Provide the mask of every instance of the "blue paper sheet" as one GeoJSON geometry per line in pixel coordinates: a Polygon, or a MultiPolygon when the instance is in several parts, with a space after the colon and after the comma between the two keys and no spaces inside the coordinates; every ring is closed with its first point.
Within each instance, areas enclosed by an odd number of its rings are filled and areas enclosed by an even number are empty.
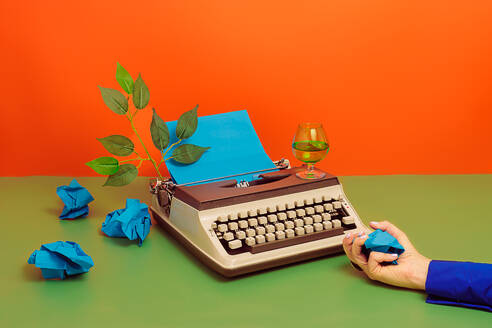
{"type": "Polygon", "coordinates": [[[111,237],[125,237],[131,240],[138,239],[138,244],[140,247],[150,230],[151,222],[148,210],[148,206],[137,199],[126,199],[126,208],[116,210],[108,214],[105,221],[102,225],[102,231],[107,235],[111,237]]]}
{"type": "Polygon", "coordinates": [[[81,247],[77,243],[69,241],[58,241],[53,243],[43,244],[39,250],[35,250],[30,256],[28,260],[28,264],[33,264],[37,267],[41,268],[42,274],[45,279],[65,279],[66,276],[74,275],[88,272],[90,268],[95,265],[92,258],[83,251],[81,247]]]}
{"type": "Polygon", "coordinates": [[[61,199],[65,205],[61,214],[59,218],[63,219],[85,217],[88,215],[89,209],[88,204],[94,200],[93,196],[89,193],[87,189],[83,187],[73,178],[69,186],[59,186],[56,191],[58,195],[61,199]]]}
{"type": "MultiPolygon", "coordinates": [[[[227,176],[268,169],[275,171],[275,166],[264,150],[262,145],[256,133],[246,110],[199,117],[197,130],[191,138],[185,140],[181,143],[190,143],[205,147],[210,147],[197,162],[189,165],[181,164],[171,159],[165,163],[175,183],[182,184],[227,176]]],[[[177,141],[175,132],[177,121],[167,123],[171,137],[170,144],[177,141]]],[[[260,173],[225,179],[230,179],[250,181],[257,178],[260,173]]]]}
{"type": "MultiPolygon", "coordinates": [[[[368,256],[373,251],[391,254],[396,254],[401,255],[405,250],[403,246],[399,243],[397,239],[387,232],[379,229],[368,235],[368,237],[364,244],[363,252],[368,256]]],[[[397,264],[397,260],[390,262],[393,264],[397,264]]]]}

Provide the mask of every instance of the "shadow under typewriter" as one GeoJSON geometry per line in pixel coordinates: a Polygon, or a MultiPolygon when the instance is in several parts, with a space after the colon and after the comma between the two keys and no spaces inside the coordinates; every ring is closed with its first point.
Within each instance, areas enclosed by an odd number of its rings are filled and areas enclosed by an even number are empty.
{"type": "Polygon", "coordinates": [[[204,264],[224,276],[231,277],[342,252],[342,241],[346,232],[368,231],[344,194],[341,184],[335,176],[327,174],[322,180],[301,180],[294,174],[302,168],[287,168],[279,171],[264,174],[257,180],[252,182],[246,187],[237,187],[236,180],[214,182],[190,186],[166,184],[154,188],[154,193],[151,212],[155,220],[204,264]]]}

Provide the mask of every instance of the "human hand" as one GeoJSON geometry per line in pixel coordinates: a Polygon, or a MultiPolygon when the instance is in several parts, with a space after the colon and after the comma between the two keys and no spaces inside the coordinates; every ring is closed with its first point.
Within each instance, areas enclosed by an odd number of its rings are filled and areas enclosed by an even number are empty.
{"type": "Polygon", "coordinates": [[[411,243],[406,234],[388,221],[381,222],[370,222],[371,228],[385,231],[389,233],[398,240],[405,250],[398,258],[397,254],[389,254],[378,252],[371,252],[368,259],[362,252],[362,247],[367,238],[367,234],[363,233],[357,234],[347,234],[343,241],[343,247],[346,254],[351,261],[359,266],[371,280],[376,280],[391,285],[407,288],[425,290],[425,284],[430,260],[419,253],[411,243]],[[396,259],[398,259],[398,265],[382,265],[383,262],[390,262],[396,259]]]}

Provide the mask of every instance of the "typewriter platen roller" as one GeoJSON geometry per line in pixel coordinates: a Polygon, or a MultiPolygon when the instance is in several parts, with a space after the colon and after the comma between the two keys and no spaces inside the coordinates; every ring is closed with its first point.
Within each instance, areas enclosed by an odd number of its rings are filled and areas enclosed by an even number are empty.
{"type": "Polygon", "coordinates": [[[258,179],[251,182],[245,186],[234,179],[193,185],[175,185],[169,181],[151,183],[151,189],[154,193],[151,211],[153,218],[205,264],[222,275],[230,277],[326,255],[341,252],[344,235],[348,232],[368,231],[346,197],[337,177],[329,174],[318,180],[300,180],[295,174],[300,168],[289,168],[285,161],[280,161],[275,163],[280,170],[261,174],[258,179]]]}

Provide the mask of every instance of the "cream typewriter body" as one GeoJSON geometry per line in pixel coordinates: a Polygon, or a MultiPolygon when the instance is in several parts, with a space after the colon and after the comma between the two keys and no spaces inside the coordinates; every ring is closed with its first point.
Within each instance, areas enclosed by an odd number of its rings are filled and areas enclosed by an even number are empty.
{"type": "Polygon", "coordinates": [[[161,226],[178,240],[205,264],[226,277],[230,277],[335,253],[342,252],[342,240],[347,232],[368,231],[360,219],[344,193],[341,185],[336,177],[328,174],[321,180],[301,180],[294,174],[301,168],[287,168],[274,172],[263,174],[260,179],[253,182],[248,187],[236,187],[236,180],[221,181],[190,186],[163,185],[159,187],[151,186],[154,192],[151,212],[154,218],[161,226]]]}

